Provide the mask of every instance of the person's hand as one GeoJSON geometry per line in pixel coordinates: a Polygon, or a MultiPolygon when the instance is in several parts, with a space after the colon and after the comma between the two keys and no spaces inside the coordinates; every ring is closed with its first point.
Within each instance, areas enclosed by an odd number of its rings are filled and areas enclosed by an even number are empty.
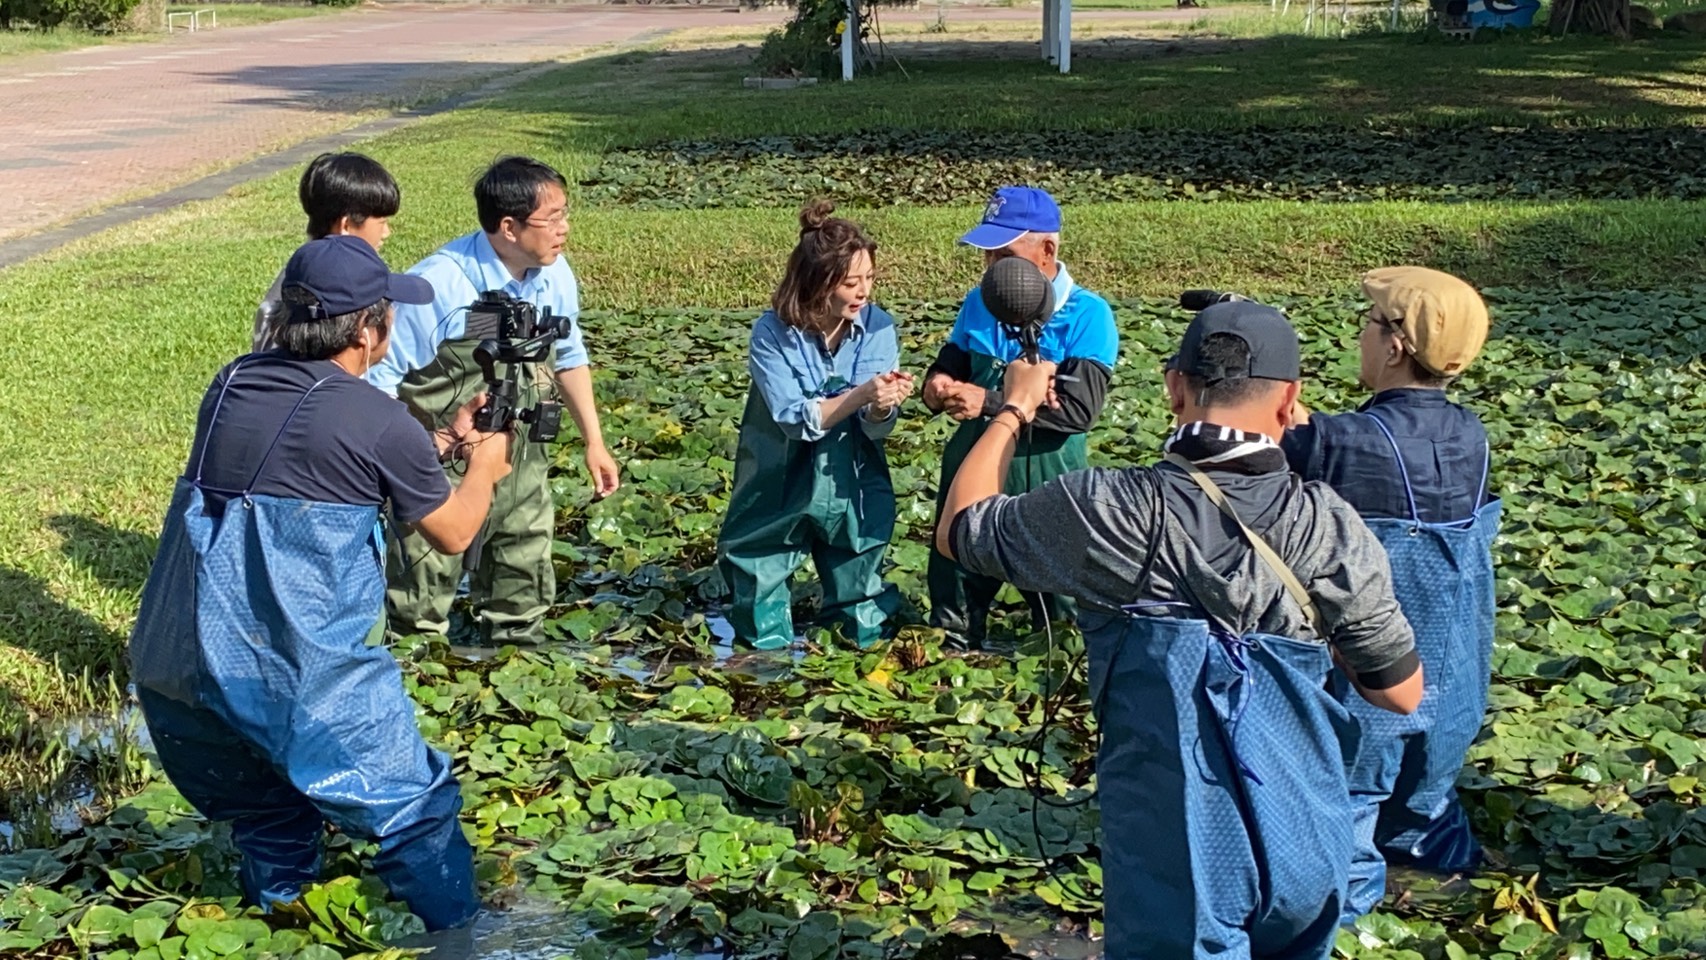
{"type": "Polygon", "coordinates": [[[1049,403],[1053,388],[1052,381],[1057,367],[1055,363],[1043,360],[1033,363],[1020,358],[1007,364],[1004,376],[1003,397],[1006,403],[1016,407],[1023,411],[1027,420],[1033,418],[1039,408],[1049,403]]]}
{"type": "Polygon", "coordinates": [[[490,472],[494,482],[508,476],[512,469],[510,459],[513,437],[509,429],[486,433],[471,429],[460,441],[466,445],[469,471],[490,472]]]}
{"type": "Polygon", "coordinates": [[[945,394],[943,402],[943,411],[956,420],[963,421],[981,417],[983,413],[987,390],[974,384],[961,382],[953,384],[945,394]]]}
{"type": "Polygon", "coordinates": [[[458,409],[449,425],[433,433],[434,442],[441,459],[453,459],[460,455],[459,447],[474,430],[474,416],[485,405],[488,394],[482,391],[458,409]]]}
{"type": "Polygon", "coordinates": [[[874,398],[870,404],[871,415],[870,419],[879,421],[887,419],[891,412],[910,396],[915,386],[915,379],[908,373],[897,371],[879,375],[868,382],[874,385],[874,398]]]}
{"type": "Polygon", "coordinates": [[[938,371],[927,378],[923,386],[921,398],[927,408],[934,412],[940,412],[944,409],[944,405],[947,395],[958,382],[946,373],[938,371]]]}
{"type": "Polygon", "coordinates": [[[620,486],[619,468],[607,448],[600,442],[595,444],[589,444],[585,454],[585,461],[593,482],[595,499],[600,499],[616,491],[620,486]]]}

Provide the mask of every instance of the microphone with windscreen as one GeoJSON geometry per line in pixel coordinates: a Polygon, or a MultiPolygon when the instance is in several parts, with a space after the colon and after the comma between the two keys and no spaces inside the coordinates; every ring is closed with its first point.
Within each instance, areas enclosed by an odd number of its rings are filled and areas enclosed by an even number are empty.
{"type": "Polygon", "coordinates": [[[1032,363],[1038,362],[1041,329],[1055,310],[1052,284],[1032,262],[1015,256],[1008,256],[998,260],[987,269],[981,282],[980,289],[984,305],[995,318],[1006,335],[1020,345],[1023,358],[1032,363]]]}

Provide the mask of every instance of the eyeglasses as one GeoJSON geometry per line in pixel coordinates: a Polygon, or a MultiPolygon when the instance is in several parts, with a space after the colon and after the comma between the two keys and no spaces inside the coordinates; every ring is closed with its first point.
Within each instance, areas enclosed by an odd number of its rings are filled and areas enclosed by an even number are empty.
{"type": "Polygon", "coordinates": [[[1389,318],[1377,315],[1372,307],[1370,310],[1365,313],[1365,318],[1368,323],[1376,324],[1391,331],[1397,331],[1401,330],[1402,320],[1389,318]]]}
{"type": "Polygon", "coordinates": [[[568,215],[566,209],[550,217],[544,218],[527,218],[523,221],[529,225],[539,227],[549,227],[568,224],[568,215]]]}

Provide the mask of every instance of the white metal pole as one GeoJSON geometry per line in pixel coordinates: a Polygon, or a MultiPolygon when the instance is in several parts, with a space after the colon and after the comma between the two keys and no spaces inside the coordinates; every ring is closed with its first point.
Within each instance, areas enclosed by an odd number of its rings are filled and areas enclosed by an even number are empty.
{"type": "Polygon", "coordinates": [[[853,80],[855,70],[854,53],[858,31],[858,11],[857,0],[846,0],[845,28],[841,38],[841,57],[843,81],[853,80]]]}
{"type": "Polygon", "coordinates": [[[1071,68],[1071,0],[1056,0],[1059,20],[1056,31],[1057,36],[1059,69],[1062,74],[1069,73],[1071,68]]]}
{"type": "Polygon", "coordinates": [[[1043,0],[1042,17],[1042,38],[1040,46],[1041,60],[1051,63],[1055,61],[1055,26],[1054,7],[1058,0],[1043,0]]]}

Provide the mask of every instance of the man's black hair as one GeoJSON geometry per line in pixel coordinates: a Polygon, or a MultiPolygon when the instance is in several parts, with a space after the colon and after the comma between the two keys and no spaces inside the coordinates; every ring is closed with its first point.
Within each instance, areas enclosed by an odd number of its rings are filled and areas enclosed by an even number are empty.
{"type": "MultiPolygon", "coordinates": [[[[1187,386],[1198,395],[1198,405],[1205,407],[1235,406],[1256,399],[1280,381],[1259,378],[1239,377],[1206,384],[1201,377],[1188,374],[1186,378],[1187,386]]],[[[1244,340],[1234,335],[1221,333],[1211,335],[1204,339],[1199,352],[1199,362],[1208,369],[1247,370],[1250,364],[1249,348],[1244,340]]]]}
{"type": "Polygon", "coordinates": [[[547,184],[554,184],[567,193],[567,181],[563,175],[549,165],[526,157],[513,156],[501,158],[490,166],[475,184],[474,191],[479,222],[485,233],[496,233],[503,219],[507,217],[526,221],[538,207],[540,193],[547,184]]]}
{"type": "Polygon", "coordinates": [[[1438,375],[1429,370],[1411,355],[1408,359],[1410,374],[1418,386],[1435,389],[1447,389],[1457,377],[1438,375]]]}
{"type": "Polygon", "coordinates": [[[322,153],[307,166],[299,182],[299,199],[308,219],[308,234],[312,240],[329,236],[342,217],[348,217],[358,227],[370,217],[393,217],[400,209],[400,189],[394,178],[377,161],[358,153],[322,153]]]}
{"type": "MultiPolygon", "coordinates": [[[[374,329],[384,336],[390,301],[382,300],[366,308],[321,320],[298,322],[281,322],[277,328],[276,341],[281,348],[297,359],[316,360],[328,359],[359,342],[362,329],[374,329]]],[[[288,288],[281,294],[286,310],[296,298],[311,298],[311,294],[288,288]]]]}

